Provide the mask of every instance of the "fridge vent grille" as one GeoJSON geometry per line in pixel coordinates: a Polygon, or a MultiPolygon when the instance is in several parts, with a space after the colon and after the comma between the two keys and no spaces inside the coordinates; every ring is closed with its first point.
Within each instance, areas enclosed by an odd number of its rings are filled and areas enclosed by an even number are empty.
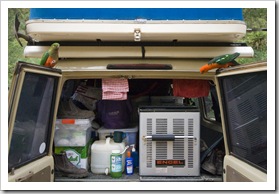
{"type": "MultiPolygon", "coordinates": [[[[188,168],[193,168],[194,166],[194,160],[193,162],[194,154],[194,140],[192,139],[188,139],[188,168]]],[[[194,122],[192,118],[189,118],[188,121],[188,134],[189,136],[193,136],[194,134],[194,122]]]]}
{"type": "MultiPolygon", "coordinates": [[[[175,159],[179,160],[179,159],[183,160],[185,158],[184,153],[185,152],[184,149],[185,139],[176,139],[173,143],[173,159],[175,159]]],[[[185,133],[185,128],[184,119],[178,119],[174,118],[173,121],[173,134],[177,136],[186,134],[185,133]]]]}
{"type": "Polygon", "coordinates": [[[167,159],[167,142],[165,141],[160,141],[156,142],[156,157],[157,161],[159,159],[167,159]]]}
{"type": "MultiPolygon", "coordinates": [[[[153,140],[149,139],[147,141],[146,149],[147,153],[146,157],[147,155],[146,162],[147,168],[152,168],[152,141],[153,140]]],[[[148,135],[152,135],[152,118],[147,118],[147,128],[146,126],[147,132],[146,130],[147,134],[148,135]]]]}
{"type": "Polygon", "coordinates": [[[156,119],[156,134],[167,134],[167,119],[163,119],[160,118],[156,119]]]}
{"type": "Polygon", "coordinates": [[[199,166],[200,166],[199,154],[200,148],[199,149],[200,120],[200,116],[199,112],[161,112],[151,111],[149,112],[140,112],[140,149],[141,153],[140,158],[140,175],[143,176],[149,176],[147,175],[156,176],[162,175],[169,176],[197,176],[200,172],[199,166]],[[156,136],[157,134],[169,138],[176,136],[175,138],[166,140],[162,138],[161,140],[151,138],[156,136]],[[182,137],[176,137],[178,136],[184,136],[182,137]]]}

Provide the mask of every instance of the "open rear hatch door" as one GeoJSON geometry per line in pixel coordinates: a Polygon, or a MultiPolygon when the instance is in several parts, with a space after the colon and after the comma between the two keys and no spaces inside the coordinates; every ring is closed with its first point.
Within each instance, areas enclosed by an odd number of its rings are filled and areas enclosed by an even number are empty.
{"type": "Polygon", "coordinates": [[[8,181],[11,182],[17,181],[44,182],[54,181],[54,164],[52,154],[53,131],[55,120],[55,114],[58,104],[59,95],[57,91],[61,83],[61,71],[57,69],[53,69],[23,62],[18,62],[9,91],[8,131],[9,137],[8,141],[9,143],[8,171],[9,169],[8,181]]]}
{"type": "Polygon", "coordinates": [[[223,118],[224,139],[226,150],[226,155],[224,159],[223,170],[223,180],[229,182],[258,182],[267,181],[267,73],[266,62],[262,63],[247,65],[243,65],[233,68],[229,68],[223,71],[217,76],[221,98],[219,98],[223,113],[223,118]]]}

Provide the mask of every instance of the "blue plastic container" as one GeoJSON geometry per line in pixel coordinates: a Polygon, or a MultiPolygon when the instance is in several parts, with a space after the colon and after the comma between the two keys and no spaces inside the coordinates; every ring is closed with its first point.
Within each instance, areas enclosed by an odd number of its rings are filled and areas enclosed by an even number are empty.
{"type": "Polygon", "coordinates": [[[132,175],[134,173],[133,158],[131,156],[131,152],[129,151],[127,151],[127,156],[125,160],[125,170],[127,175],[132,175]]]}
{"type": "Polygon", "coordinates": [[[242,9],[240,8],[31,8],[30,11],[30,20],[39,19],[70,19],[107,20],[135,20],[139,19],[152,20],[243,20],[242,9]]]}

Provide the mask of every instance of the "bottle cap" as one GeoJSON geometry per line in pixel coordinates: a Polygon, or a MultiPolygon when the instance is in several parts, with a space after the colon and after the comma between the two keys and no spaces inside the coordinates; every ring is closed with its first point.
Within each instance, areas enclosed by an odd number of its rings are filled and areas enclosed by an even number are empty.
{"type": "Polygon", "coordinates": [[[133,144],[129,146],[132,146],[132,152],[133,152],[137,151],[135,149],[135,144],[133,144]]]}
{"type": "Polygon", "coordinates": [[[127,158],[131,157],[131,155],[130,151],[127,151],[127,158]]]}

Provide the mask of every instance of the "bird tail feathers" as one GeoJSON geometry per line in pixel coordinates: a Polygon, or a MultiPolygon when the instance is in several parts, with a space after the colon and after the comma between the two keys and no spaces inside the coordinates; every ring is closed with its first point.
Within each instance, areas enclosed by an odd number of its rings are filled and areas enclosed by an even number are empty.
{"type": "Polygon", "coordinates": [[[236,66],[241,64],[236,61],[234,59],[232,62],[233,65],[231,66],[236,66]]]}

